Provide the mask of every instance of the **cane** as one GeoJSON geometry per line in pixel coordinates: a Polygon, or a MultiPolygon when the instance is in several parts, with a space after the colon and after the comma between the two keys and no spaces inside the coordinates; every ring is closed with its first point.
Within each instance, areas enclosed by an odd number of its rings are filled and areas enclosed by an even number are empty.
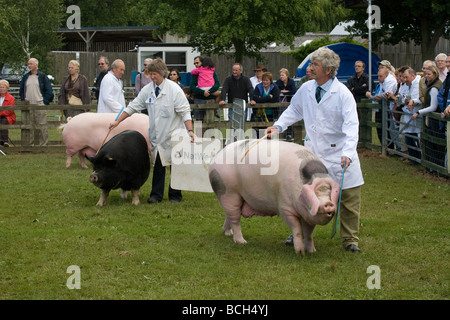
{"type": "Polygon", "coordinates": [[[247,149],[245,153],[241,159],[241,161],[242,161],[251,149],[260,142],[267,137],[268,137],[268,134],[265,135],[261,138],[254,144],[247,149]]]}
{"type": "MultiPolygon", "coordinates": [[[[106,140],[108,137],[112,129],[113,128],[110,128],[106,136],[96,154],[96,155],[98,154],[100,150],[103,146],[105,144],[106,140]]],[[[115,119],[115,120],[119,120],[118,119],[124,108],[123,106],[122,108],[115,119]]]]}

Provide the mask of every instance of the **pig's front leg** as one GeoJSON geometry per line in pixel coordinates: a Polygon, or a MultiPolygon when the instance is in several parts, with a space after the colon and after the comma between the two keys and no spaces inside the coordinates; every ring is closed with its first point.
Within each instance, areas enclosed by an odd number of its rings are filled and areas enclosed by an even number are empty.
{"type": "Polygon", "coordinates": [[[67,155],[66,160],[66,162],[65,167],[68,168],[70,167],[71,163],[72,157],[71,155],[67,155]]]}
{"type": "Polygon", "coordinates": [[[316,252],[313,239],[313,233],[315,226],[316,225],[311,225],[307,223],[303,220],[301,223],[304,241],[304,245],[307,252],[312,253],[316,252]]]}
{"type": "Polygon", "coordinates": [[[282,217],[285,222],[292,232],[294,242],[294,246],[295,252],[298,256],[299,253],[301,253],[303,257],[305,254],[305,246],[303,241],[302,226],[298,217],[294,216],[294,215],[287,212],[283,212],[282,217]]]}
{"type": "Polygon", "coordinates": [[[102,206],[106,205],[106,199],[108,198],[110,190],[106,190],[102,189],[102,193],[99,200],[96,205],[97,206],[102,206]]]}
{"type": "Polygon", "coordinates": [[[132,205],[138,206],[140,204],[139,197],[139,190],[131,190],[132,200],[132,205]]]}

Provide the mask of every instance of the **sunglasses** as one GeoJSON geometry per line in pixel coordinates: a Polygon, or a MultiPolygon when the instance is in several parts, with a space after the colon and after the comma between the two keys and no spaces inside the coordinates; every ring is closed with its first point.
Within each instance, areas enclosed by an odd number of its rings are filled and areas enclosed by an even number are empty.
{"type": "Polygon", "coordinates": [[[105,65],[105,63],[98,63],[98,65],[105,65]]]}

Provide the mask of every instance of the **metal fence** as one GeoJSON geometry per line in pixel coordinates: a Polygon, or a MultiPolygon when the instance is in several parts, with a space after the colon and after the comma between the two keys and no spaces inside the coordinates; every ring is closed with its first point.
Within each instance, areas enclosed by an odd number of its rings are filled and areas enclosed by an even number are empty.
{"type": "Polygon", "coordinates": [[[384,100],[382,104],[373,103],[369,100],[364,100],[357,105],[360,112],[360,146],[363,146],[380,150],[383,155],[395,155],[401,157],[407,162],[414,164],[421,165],[431,172],[450,177],[450,173],[448,159],[448,150],[450,145],[450,141],[448,132],[449,128],[448,124],[449,118],[442,118],[440,114],[435,112],[429,113],[414,120],[411,119],[411,114],[401,111],[394,111],[390,110],[388,105],[384,100]],[[394,115],[398,116],[399,120],[394,119],[394,115]]]}

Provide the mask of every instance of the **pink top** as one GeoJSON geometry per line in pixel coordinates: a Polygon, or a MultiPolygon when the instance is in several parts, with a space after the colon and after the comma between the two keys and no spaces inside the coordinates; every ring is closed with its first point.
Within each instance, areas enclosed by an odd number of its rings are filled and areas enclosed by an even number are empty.
{"type": "Polygon", "coordinates": [[[201,66],[197,68],[192,70],[191,73],[193,75],[198,75],[198,82],[197,86],[200,87],[210,87],[214,86],[215,81],[214,80],[214,74],[215,68],[208,68],[201,66]]]}

